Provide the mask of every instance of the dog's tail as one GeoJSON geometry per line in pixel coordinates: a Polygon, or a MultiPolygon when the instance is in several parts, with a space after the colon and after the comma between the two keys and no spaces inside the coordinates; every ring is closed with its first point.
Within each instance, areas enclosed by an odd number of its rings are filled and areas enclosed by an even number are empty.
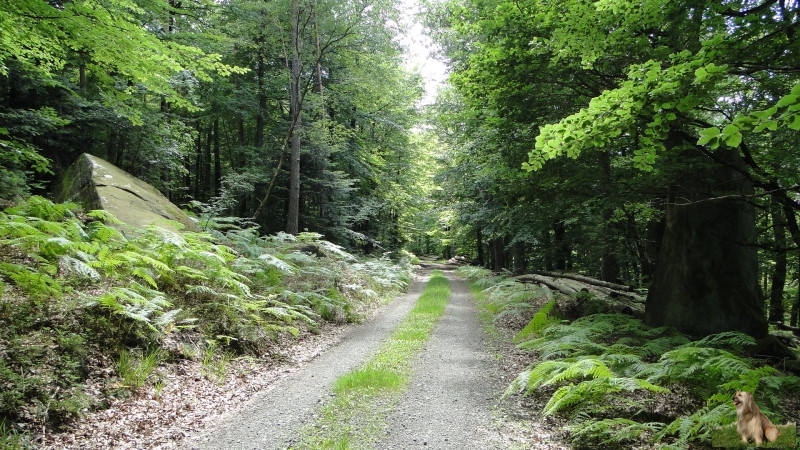
{"type": "Polygon", "coordinates": [[[765,428],[764,433],[766,438],[771,442],[775,442],[778,438],[780,434],[780,433],[777,427],[771,424],[765,428]]]}

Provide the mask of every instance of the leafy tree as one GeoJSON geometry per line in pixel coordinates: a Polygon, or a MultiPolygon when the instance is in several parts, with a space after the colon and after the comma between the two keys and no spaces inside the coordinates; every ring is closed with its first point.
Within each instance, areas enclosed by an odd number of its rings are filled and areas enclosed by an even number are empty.
{"type": "MultiPolygon", "coordinates": [[[[553,174],[557,189],[525,196],[518,194],[487,199],[500,212],[491,214],[495,222],[517,208],[528,208],[540,216],[558,211],[553,227],[528,221],[539,241],[562,240],[553,248],[555,259],[590,257],[580,267],[607,278],[653,275],[647,312],[650,323],[672,325],[697,335],[737,328],[759,336],[767,332],[757,282],[755,208],[762,207],[761,195],[772,196],[784,207],[788,228],[794,227],[797,204],[789,193],[797,190],[795,178],[769,161],[796,164],[779,137],[798,129],[796,79],[797,45],[792,37],[798,18],[797,5],[774,1],[725,3],[615,0],[591,3],[576,0],[564,2],[530,1],[451,2],[432,9],[431,24],[453,67],[452,83],[463,97],[472,121],[481,121],[465,139],[481,143],[481,150],[506,155],[522,150],[529,154],[521,166],[533,172],[527,186],[539,186],[553,174]],[[599,245],[586,254],[593,236],[599,237],[599,245]],[[569,155],[574,164],[554,159],[569,155]],[[651,266],[659,246],[655,273],[651,266]]],[[[511,174],[499,172],[490,177],[492,187],[516,178],[511,174]]],[[[512,233],[513,226],[499,224],[500,233],[512,233]]],[[[557,261],[556,266],[569,267],[570,261],[557,261]]]]}

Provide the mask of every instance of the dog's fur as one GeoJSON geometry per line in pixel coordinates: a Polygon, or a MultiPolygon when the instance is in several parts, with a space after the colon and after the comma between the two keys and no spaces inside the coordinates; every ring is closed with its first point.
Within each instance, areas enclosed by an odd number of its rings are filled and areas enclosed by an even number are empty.
{"type": "Polygon", "coordinates": [[[780,434],[777,428],[760,410],[754,401],[753,395],[749,392],[737,391],[733,398],[733,402],[736,408],[737,416],[737,431],[742,437],[742,441],[746,444],[751,437],[757,445],[761,444],[765,438],[771,442],[775,442],[780,434]]]}

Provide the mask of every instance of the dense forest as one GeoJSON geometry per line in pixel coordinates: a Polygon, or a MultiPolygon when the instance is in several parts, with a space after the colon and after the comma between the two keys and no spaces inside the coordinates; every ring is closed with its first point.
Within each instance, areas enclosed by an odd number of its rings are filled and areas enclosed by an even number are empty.
{"type": "Polygon", "coordinates": [[[735,328],[758,336],[766,334],[765,304],[769,321],[797,323],[800,230],[797,223],[798,203],[797,139],[800,128],[800,86],[798,78],[800,3],[792,1],[644,1],[611,0],[598,2],[500,1],[455,1],[434,4],[428,17],[432,32],[451,65],[450,90],[441,94],[435,113],[438,138],[452,150],[446,154],[447,169],[439,175],[451,212],[453,238],[480,261],[496,270],[569,270],[650,288],[647,304],[647,323],[672,326],[699,335],[735,328]]]}
{"type": "MultiPolygon", "coordinates": [[[[447,0],[422,2],[420,17],[450,75],[433,104],[424,103],[423,77],[404,62],[408,6],[391,0],[0,0],[0,289],[4,327],[0,387],[16,384],[18,368],[35,364],[30,347],[66,364],[62,376],[79,380],[87,374],[85,339],[113,324],[133,323],[96,346],[147,349],[177,327],[192,328],[239,353],[262,351],[261,337],[318,330],[320,320],[352,320],[351,301],[403,288],[413,254],[458,258],[501,274],[575,272],[646,292],[644,324],[671,327],[696,338],[734,330],[761,339],[777,327],[797,332],[800,309],[800,0],[669,1],[665,0],[447,0]],[[60,176],[83,152],[101,157],[152,185],[198,220],[205,232],[192,237],[151,229],[137,240],[115,231],[113,217],[56,202],[60,176]],[[16,345],[13,332],[42,331],[41,337],[16,345]],[[308,247],[333,262],[311,262],[308,247]],[[47,325],[27,318],[48,315],[47,325]],[[53,309],[52,298],[69,299],[53,309]]],[[[2,396],[0,436],[13,427],[4,421],[59,422],[16,409],[34,397],[60,402],[64,422],[86,406],[81,398],[43,380],[2,396]]],[[[781,359],[791,354],[784,341],[772,340],[759,351],[781,359]]]]}

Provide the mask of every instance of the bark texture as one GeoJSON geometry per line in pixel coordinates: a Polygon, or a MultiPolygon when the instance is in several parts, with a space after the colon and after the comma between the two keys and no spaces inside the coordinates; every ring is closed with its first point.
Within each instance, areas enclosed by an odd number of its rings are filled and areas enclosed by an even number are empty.
{"type": "Polygon", "coordinates": [[[666,209],[665,227],[653,282],[647,299],[645,318],[647,323],[654,326],[673,326],[686,333],[701,336],[727,331],[742,331],[758,338],[767,334],[767,325],[758,286],[756,249],[750,245],[755,239],[755,210],[745,197],[753,192],[752,186],[734,169],[742,163],[735,152],[719,151],[713,161],[696,153],[683,153],[684,163],[689,159],[696,169],[693,173],[680,179],[673,187],[666,209]]]}

